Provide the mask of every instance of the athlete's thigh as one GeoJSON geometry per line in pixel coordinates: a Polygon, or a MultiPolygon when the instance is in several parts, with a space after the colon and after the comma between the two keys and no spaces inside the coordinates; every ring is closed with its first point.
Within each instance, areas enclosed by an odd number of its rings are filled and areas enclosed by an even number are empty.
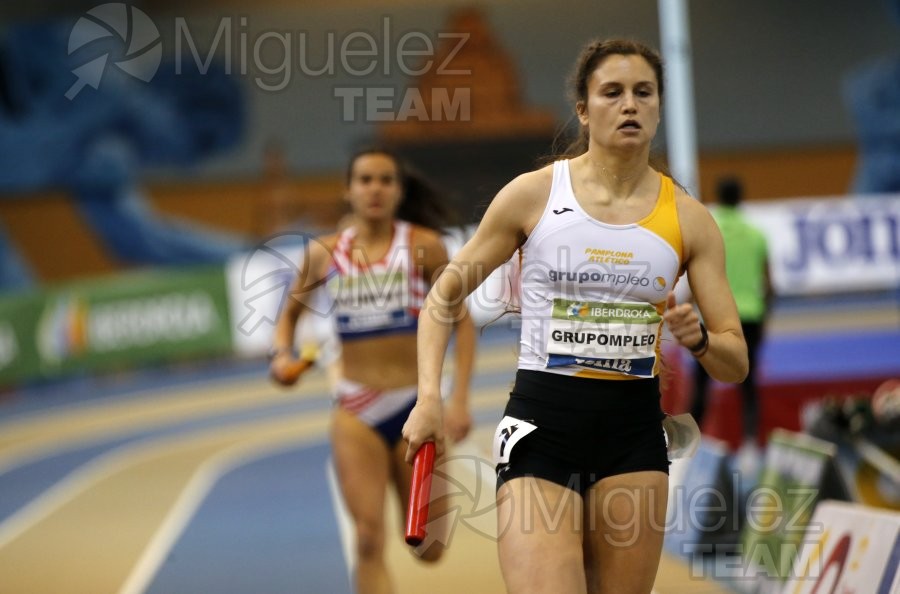
{"type": "Polygon", "coordinates": [[[331,439],[336,471],[342,494],[349,511],[355,520],[362,521],[374,527],[381,527],[383,523],[384,503],[386,490],[391,470],[391,457],[385,442],[375,431],[352,414],[336,407],[333,418],[331,432],[331,439]]]}
{"type": "Polygon", "coordinates": [[[658,471],[641,471],[613,476],[602,480],[591,487],[585,497],[584,525],[585,529],[585,565],[588,578],[588,591],[592,594],[650,594],[653,585],[661,554],[664,534],[668,491],[668,475],[658,471]]]}
{"type": "MultiPolygon", "coordinates": [[[[402,440],[395,445],[391,455],[391,465],[392,479],[394,483],[398,498],[398,502],[400,507],[400,517],[403,524],[400,529],[405,529],[405,524],[410,493],[412,474],[412,465],[405,462],[405,456],[407,448],[407,443],[402,440]]],[[[431,517],[435,517],[436,510],[433,507],[428,510],[431,517]]]]}
{"type": "Polygon", "coordinates": [[[498,491],[498,541],[501,569],[509,594],[516,594],[520,592],[558,594],[579,594],[585,592],[585,583],[582,550],[582,524],[583,504],[581,495],[572,490],[547,480],[521,476],[505,482],[498,491]]]}

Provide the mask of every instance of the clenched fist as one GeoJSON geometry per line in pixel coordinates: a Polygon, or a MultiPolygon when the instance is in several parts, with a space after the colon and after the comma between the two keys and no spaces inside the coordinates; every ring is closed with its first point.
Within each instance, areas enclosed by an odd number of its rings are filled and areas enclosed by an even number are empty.
{"type": "Polygon", "coordinates": [[[688,303],[676,304],[675,293],[670,291],[667,297],[666,308],[663,318],[671,333],[681,345],[693,351],[702,351],[705,347],[704,342],[706,341],[701,325],[699,316],[692,305],[688,303]]]}

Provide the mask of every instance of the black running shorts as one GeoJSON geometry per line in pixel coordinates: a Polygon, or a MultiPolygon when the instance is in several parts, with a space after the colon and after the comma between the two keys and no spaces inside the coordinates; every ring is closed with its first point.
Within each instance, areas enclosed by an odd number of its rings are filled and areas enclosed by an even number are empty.
{"type": "Polygon", "coordinates": [[[668,473],[669,464],[662,422],[665,416],[661,409],[658,378],[630,380],[604,380],[576,377],[531,370],[519,370],[504,414],[506,418],[495,435],[495,452],[511,443],[507,462],[497,464],[497,487],[514,478],[530,476],[545,479],[583,494],[594,484],[607,477],[638,471],[657,471],[668,473]],[[528,422],[537,428],[516,441],[509,439],[518,427],[507,417],[528,422]]]}

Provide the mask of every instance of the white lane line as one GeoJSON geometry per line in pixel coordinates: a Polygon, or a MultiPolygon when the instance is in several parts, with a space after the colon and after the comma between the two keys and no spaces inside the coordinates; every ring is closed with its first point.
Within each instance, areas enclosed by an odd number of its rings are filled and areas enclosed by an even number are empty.
{"type": "MultiPolygon", "coordinates": [[[[177,450],[190,448],[214,440],[246,441],[254,433],[265,435],[286,423],[327,422],[328,413],[313,413],[253,423],[243,423],[188,433],[177,437],[167,436],[150,438],[126,445],[104,454],[72,471],[59,481],[0,523],[0,550],[4,547],[105,478],[127,470],[128,468],[177,450]]],[[[320,432],[301,429],[298,435],[311,436],[324,436],[324,429],[320,432]]]]}
{"type": "MultiPolygon", "coordinates": [[[[122,472],[139,463],[158,457],[163,452],[204,443],[211,439],[223,439],[221,429],[192,433],[187,440],[183,435],[172,444],[172,436],[142,440],[107,453],[74,470],[0,524],[0,548],[8,545],[71,501],[111,475],[122,472]]],[[[142,554],[125,585],[129,592],[140,591],[140,584],[146,585],[158,569],[160,561],[184,528],[185,523],[195,511],[196,507],[215,481],[215,475],[224,471],[211,467],[193,481],[184,493],[179,493],[175,509],[170,511],[150,540],[151,544],[142,554]]],[[[495,388],[473,392],[473,409],[480,409],[498,407],[507,396],[495,388]]],[[[243,423],[228,429],[243,436],[249,431],[266,433],[271,420],[255,425],[243,423]]],[[[327,420],[327,414],[313,414],[313,418],[322,416],[323,422],[327,420]]],[[[309,412],[299,416],[309,420],[309,412]]],[[[345,510],[343,515],[350,519],[345,510]]],[[[352,560],[353,554],[346,557],[352,560]]]]}
{"type": "MultiPolygon", "coordinates": [[[[175,388],[157,389],[143,389],[120,396],[61,405],[8,418],[0,418],[0,474],[63,450],[90,445],[143,430],[151,430],[192,419],[203,419],[213,415],[234,413],[307,400],[322,399],[323,407],[329,402],[329,383],[324,373],[314,372],[298,388],[287,391],[274,386],[266,378],[211,381],[204,380],[175,388]]],[[[505,369],[514,370],[515,360],[506,348],[494,348],[478,354],[476,373],[490,373],[505,369]]]]}
{"type": "Polygon", "coordinates": [[[354,526],[339,487],[334,467],[333,458],[329,457],[325,465],[325,470],[335,516],[340,538],[349,583],[353,585],[356,561],[355,554],[356,542],[354,526]]]}
{"type": "Polygon", "coordinates": [[[293,449],[310,441],[310,437],[297,436],[295,442],[266,444],[239,444],[226,449],[202,464],[182,491],[144,550],[118,594],[141,594],[146,590],[171,550],[186,528],[209,493],[222,477],[241,466],[262,458],[293,449]]]}
{"type": "Polygon", "coordinates": [[[0,524],[0,550],[64,505],[85,491],[105,477],[112,475],[135,463],[135,455],[132,449],[128,447],[129,451],[117,450],[105,454],[72,471],[59,481],[11,515],[0,524]]]}
{"type": "Polygon", "coordinates": [[[220,386],[193,393],[169,393],[141,395],[138,399],[127,397],[101,403],[84,404],[72,410],[57,409],[17,421],[0,422],[0,474],[68,448],[82,447],[142,431],[156,430],[177,423],[206,419],[214,416],[245,413],[307,400],[322,399],[322,411],[327,408],[327,386],[324,380],[317,380],[289,393],[260,381],[250,385],[242,383],[224,388],[220,386]]]}

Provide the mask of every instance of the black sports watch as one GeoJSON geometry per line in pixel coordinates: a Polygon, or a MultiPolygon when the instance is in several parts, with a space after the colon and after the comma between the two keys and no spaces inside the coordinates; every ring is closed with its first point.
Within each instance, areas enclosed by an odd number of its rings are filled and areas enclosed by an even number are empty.
{"type": "Polygon", "coordinates": [[[700,356],[705,353],[709,345],[709,341],[708,332],[704,324],[701,322],[700,324],[701,338],[699,342],[692,347],[688,347],[689,351],[695,356],[700,356]]]}

